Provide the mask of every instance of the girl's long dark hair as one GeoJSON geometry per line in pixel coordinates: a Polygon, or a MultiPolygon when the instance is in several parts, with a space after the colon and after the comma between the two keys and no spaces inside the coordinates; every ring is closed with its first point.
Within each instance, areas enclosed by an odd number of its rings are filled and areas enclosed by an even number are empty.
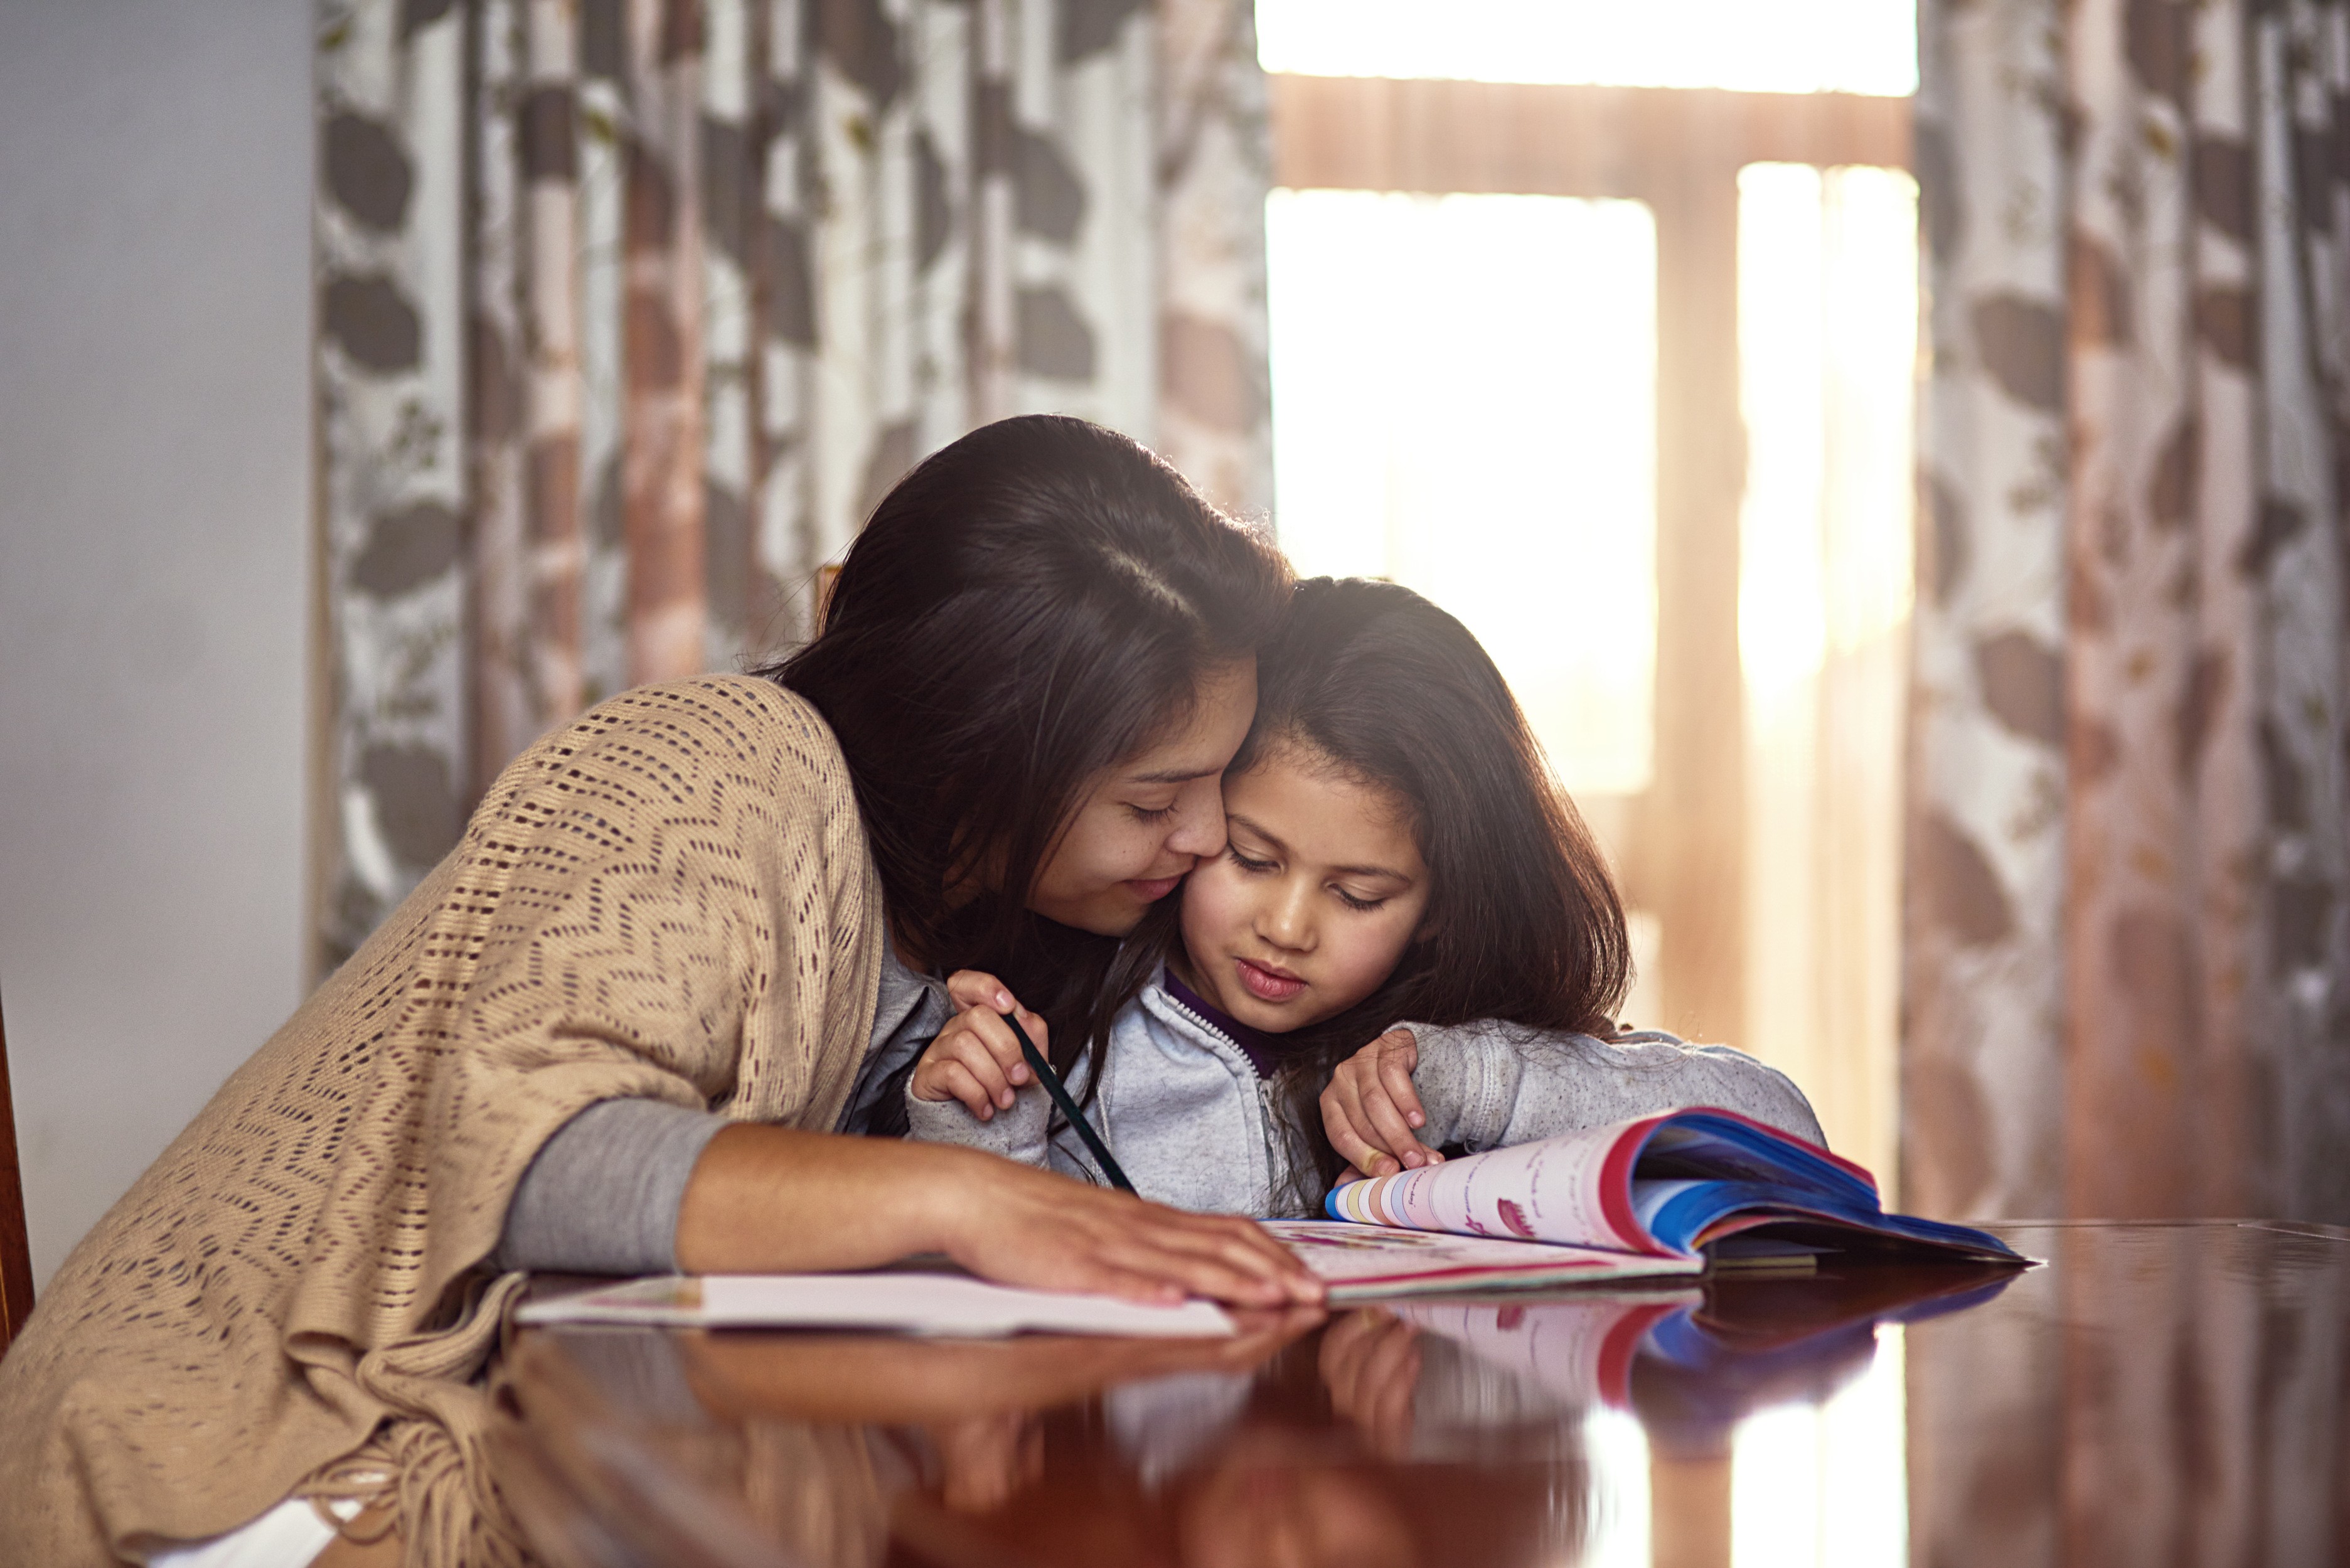
{"type": "Polygon", "coordinates": [[[1185,718],[1205,671],[1254,653],[1281,625],[1292,579],[1271,543],[1226,519],[1166,463],[1127,437],[1074,418],[1030,415],[983,426],[925,460],[887,493],[845,557],[816,638],[784,659],[755,671],[807,698],[827,720],[845,754],[895,935],[931,966],[993,971],[1053,1026],[1055,1054],[1069,1060],[1082,1044],[1118,940],[1072,930],[1027,911],[1024,898],[1096,774],[1140,752],[1185,718]],[[950,894],[978,882],[977,898],[950,894]]]}
{"type": "MultiPolygon", "coordinates": [[[[1596,842],[1553,774],[1505,681],[1471,633],[1454,618],[1409,588],[1378,580],[1315,578],[1298,584],[1286,627],[1261,654],[1255,724],[1231,770],[1236,774],[1285,747],[1394,795],[1409,813],[1431,882],[1421,928],[1387,981],[1355,1007],[1295,1033],[1274,1087],[1293,1139],[1311,1151],[1326,1186],[1341,1164],[1323,1133],[1317,1098],[1334,1067],[1398,1022],[1451,1024],[1492,1018],[1534,1028],[1608,1035],[1629,981],[1629,947],[1620,900],[1596,842]]],[[[1180,938],[1175,910],[1155,910],[1124,951],[1109,984],[1128,997],[1148,983],[1180,938]]]]}

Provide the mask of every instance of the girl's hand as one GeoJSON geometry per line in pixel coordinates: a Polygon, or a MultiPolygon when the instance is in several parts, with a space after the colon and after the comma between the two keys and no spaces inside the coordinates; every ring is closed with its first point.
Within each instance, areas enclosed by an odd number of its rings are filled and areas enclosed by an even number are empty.
{"type": "MultiPolygon", "coordinates": [[[[914,1098],[931,1101],[960,1100],[979,1121],[990,1121],[996,1110],[1013,1106],[1015,1088],[1032,1078],[1018,1041],[1002,1015],[1016,1010],[1016,1001],[998,979],[980,971],[960,971],[951,975],[946,984],[950,997],[962,1010],[927,1049],[912,1075],[910,1088],[914,1098]]],[[[1040,1053],[1049,1049],[1048,1029],[1042,1016],[1019,1009],[1015,1014],[1040,1053]]]]}
{"type": "Polygon", "coordinates": [[[1330,1324],[1319,1347],[1319,1370],[1336,1412],[1359,1428],[1375,1453],[1392,1459],[1408,1456],[1412,1431],[1415,1397],[1423,1365],[1419,1328],[1383,1310],[1365,1307],[1330,1324]]]}
{"type": "Polygon", "coordinates": [[[1326,1134],[1335,1150],[1358,1171],[1375,1178],[1442,1162],[1442,1155],[1420,1144],[1414,1130],[1426,1125],[1426,1116],[1411,1078],[1417,1064],[1417,1043],[1409,1029],[1395,1029],[1379,1037],[1337,1067],[1319,1099],[1326,1134]]]}

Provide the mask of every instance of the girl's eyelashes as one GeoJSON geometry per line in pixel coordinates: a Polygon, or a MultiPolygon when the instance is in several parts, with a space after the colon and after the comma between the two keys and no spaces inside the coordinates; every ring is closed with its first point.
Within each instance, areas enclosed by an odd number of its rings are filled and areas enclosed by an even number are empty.
{"type": "MultiPolygon", "coordinates": [[[[1253,857],[1243,852],[1236,843],[1227,840],[1226,854],[1232,864],[1245,874],[1255,875],[1271,874],[1280,869],[1274,859],[1253,857]]],[[[1357,897],[1342,886],[1332,884],[1329,890],[1349,909],[1363,912],[1376,911],[1388,902],[1388,896],[1368,898],[1357,897]]]]}

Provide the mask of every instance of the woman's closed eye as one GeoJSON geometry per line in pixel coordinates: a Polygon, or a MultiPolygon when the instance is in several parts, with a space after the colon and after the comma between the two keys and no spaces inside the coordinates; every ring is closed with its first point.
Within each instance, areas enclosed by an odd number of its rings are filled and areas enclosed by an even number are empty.
{"type": "Polygon", "coordinates": [[[1176,810],[1176,804],[1171,801],[1162,806],[1149,806],[1138,803],[1128,803],[1128,808],[1139,822],[1155,823],[1163,821],[1172,816],[1176,810]]]}

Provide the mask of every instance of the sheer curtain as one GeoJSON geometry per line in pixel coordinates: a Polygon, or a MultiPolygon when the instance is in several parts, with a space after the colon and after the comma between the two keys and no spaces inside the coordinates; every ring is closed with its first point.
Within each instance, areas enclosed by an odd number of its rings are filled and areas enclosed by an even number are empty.
{"type": "MultiPolygon", "coordinates": [[[[1929,0],[1922,11],[1918,143],[1933,339],[1920,474],[1929,515],[1917,612],[1903,1104],[1909,1201],[1938,1215],[2350,1218],[2350,929],[2345,929],[2345,506],[2350,218],[2350,20],[2338,5],[2146,0],[1929,0]]],[[[2054,1299],[2037,1341],[1972,1348],[1964,1319],[1909,1391],[1909,1445],[1964,1503],[1912,1520],[1912,1559],[1948,1564],[2200,1560],[2252,1541],[2277,1560],[2323,1560],[2342,1524],[2289,1505],[2345,1473],[2338,1411],[2345,1348],[2338,1292],[2269,1303],[2225,1229],[2153,1232],[2186,1287],[2111,1342],[2076,1335],[2054,1299]]],[[[2066,1289],[2104,1289],[2094,1270],[2074,1267],[2066,1289]]]]}
{"type": "Polygon", "coordinates": [[[1262,225],[1270,153],[1250,0],[318,0],[316,72],[320,153],[316,204],[318,670],[314,804],[316,968],[331,969],[452,843],[471,803],[508,759],[543,731],[625,685],[731,667],[806,633],[815,568],[838,555],[877,496],[917,459],[981,421],[1029,410],[1096,418],[1158,447],[1220,502],[1249,514],[1271,505],[1262,225]]]}
{"type": "Polygon", "coordinates": [[[2099,1],[2007,4],[1927,6],[1918,129],[1934,344],[1920,480],[1930,514],[1918,622],[1908,922],[1907,1166],[1914,1200],[1936,1214],[2241,1215],[2350,1220],[2350,928],[2345,919],[2345,462],[2350,458],[2344,302],[2350,230],[2350,21],[2337,5],[2099,1]]]}

